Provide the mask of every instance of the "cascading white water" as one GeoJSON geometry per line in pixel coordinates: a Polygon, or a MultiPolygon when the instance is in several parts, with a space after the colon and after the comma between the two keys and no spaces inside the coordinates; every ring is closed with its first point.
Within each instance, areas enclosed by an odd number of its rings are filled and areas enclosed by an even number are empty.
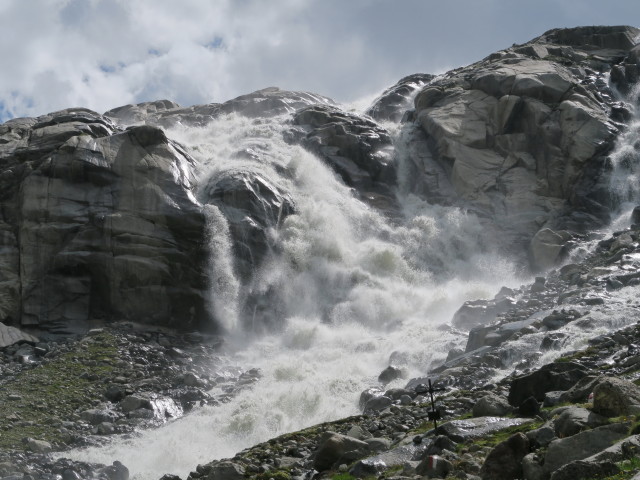
{"type": "Polygon", "coordinates": [[[626,96],[626,105],[631,109],[631,119],[628,123],[627,129],[622,133],[616,144],[615,148],[610,157],[612,163],[611,186],[612,204],[616,206],[616,212],[611,226],[613,230],[628,227],[630,214],[634,207],[640,204],[640,84],[636,84],[626,96]]]}
{"type": "Polygon", "coordinates": [[[238,324],[238,300],[240,284],[233,271],[233,253],[228,225],[223,215],[215,205],[206,205],[204,209],[207,220],[207,237],[210,247],[210,270],[211,274],[209,279],[211,296],[209,302],[214,316],[222,322],[224,330],[234,330],[238,324]]]}
{"type": "MultiPolygon", "coordinates": [[[[292,197],[297,210],[268,234],[275,247],[249,285],[243,285],[240,295],[225,252],[229,252],[228,230],[219,211],[212,206],[209,215],[213,257],[212,304],[228,330],[226,342],[231,359],[243,368],[259,367],[263,376],[252,389],[240,392],[229,404],[203,408],[152,432],[142,432],[136,439],[111,442],[109,446],[65,453],[74,459],[105,463],[118,459],[129,467],[134,479],[156,479],[166,472],[184,475],[197,464],[229,456],[246,447],[285,432],[358,413],[358,397],[363,390],[376,383],[377,375],[392,362],[414,376],[426,373],[433,362],[442,362],[451,348],[462,345],[467,338],[446,326],[454,312],[465,300],[492,296],[501,285],[517,283],[514,266],[482,243],[482,228],[475,217],[453,208],[431,206],[410,196],[403,199],[404,218],[392,222],[355,198],[325,163],[306,151],[283,140],[284,118],[252,119],[228,115],[200,129],[174,129],[167,134],[187,146],[201,165],[201,182],[229,169],[245,169],[269,180],[292,197]],[[236,322],[237,301],[249,292],[268,292],[283,325],[280,331],[260,335],[236,322]]],[[[398,380],[394,386],[403,386],[406,380],[398,380]]]]}

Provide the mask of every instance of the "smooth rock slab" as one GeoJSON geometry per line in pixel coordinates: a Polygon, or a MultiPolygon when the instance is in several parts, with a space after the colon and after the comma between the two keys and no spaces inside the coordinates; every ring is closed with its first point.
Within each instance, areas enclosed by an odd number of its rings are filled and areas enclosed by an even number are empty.
{"type": "Polygon", "coordinates": [[[544,469],[548,474],[557,470],[562,466],[576,460],[581,460],[604,450],[620,439],[626,437],[628,430],[628,425],[624,424],[612,424],[579,433],[573,436],[561,439],[554,440],[549,444],[544,463],[544,469]]]}
{"type": "Polygon", "coordinates": [[[0,348],[4,348],[19,342],[37,343],[40,340],[34,336],[24,332],[14,327],[5,325],[5,324],[0,322],[0,348]]]}
{"type": "Polygon", "coordinates": [[[477,417],[475,418],[460,420],[454,420],[443,424],[438,427],[438,433],[447,436],[458,443],[470,439],[478,438],[504,429],[533,422],[533,419],[521,418],[487,417],[477,417]]]}

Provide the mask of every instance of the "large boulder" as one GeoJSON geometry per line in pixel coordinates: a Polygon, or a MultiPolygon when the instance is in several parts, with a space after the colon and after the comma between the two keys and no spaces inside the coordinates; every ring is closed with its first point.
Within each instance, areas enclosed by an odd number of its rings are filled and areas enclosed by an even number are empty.
{"type": "Polygon", "coordinates": [[[593,391],[593,411],[609,417],[614,417],[622,415],[636,414],[640,413],[640,387],[629,381],[615,377],[606,377],[598,382],[593,391]]]}
{"type": "Polygon", "coordinates": [[[488,455],[480,471],[480,477],[484,480],[513,480],[518,478],[522,478],[522,460],[529,452],[530,447],[528,438],[522,433],[517,433],[495,446],[488,455]]]}
{"type": "Polygon", "coordinates": [[[319,104],[298,110],[293,117],[293,123],[298,126],[298,130],[292,130],[292,141],[298,141],[304,146],[324,159],[336,172],[348,186],[354,187],[363,199],[378,206],[386,204],[390,206],[394,204],[393,189],[396,183],[396,172],[390,135],[385,129],[369,119],[344,111],[332,106],[319,104]]]}
{"type": "Polygon", "coordinates": [[[555,433],[558,438],[562,438],[574,435],[582,431],[604,425],[608,423],[608,419],[602,416],[583,408],[572,406],[564,410],[553,422],[555,433]]]}
{"type": "Polygon", "coordinates": [[[412,102],[413,96],[425,85],[432,81],[436,76],[429,74],[413,74],[399,80],[396,84],[385,90],[373,103],[365,112],[377,121],[386,121],[399,122],[404,117],[406,110],[413,107],[412,102]]]}
{"type": "Polygon", "coordinates": [[[157,128],[142,126],[123,131],[116,129],[106,118],[85,109],[70,109],[33,119],[11,120],[0,127],[0,135],[5,139],[0,154],[3,158],[0,176],[1,197],[0,246],[4,253],[0,286],[0,313],[4,322],[53,329],[85,328],[88,320],[124,319],[185,329],[212,327],[206,307],[207,282],[205,269],[207,253],[204,243],[205,218],[192,192],[194,185],[194,162],[184,150],[157,128]]]}
{"type": "Polygon", "coordinates": [[[318,448],[314,455],[314,468],[320,472],[328,470],[337,464],[342,463],[351,463],[371,452],[369,445],[365,442],[351,437],[332,432],[325,432],[320,439],[318,448]]]}
{"type": "Polygon", "coordinates": [[[544,470],[548,475],[565,465],[576,460],[581,460],[604,450],[622,438],[626,437],[628,433],[628,426],[624,424],[612,424],[585,431],[569,437],[554,440],[548,446],[544,461],[544,470]]]}
{"type": "MultiPolygon", "coordinates": [[[[611,201],[607,193],[606,157],[621,129],[617,119],[608,117],[615,111],[614,98],[607,85],[606,74],[618,67],[620,60],[630,53],[637,30],[630,27],[596,27],[550,31],[528,43],[500,51],[473,65],[450,72],[429,82],[415,98],[415,124],[423,130],[432,157],[429,162],[439,165],[453,188],[453,197],[448,183],[425,178],[429,183],[429,200],[443,198],[442,203],[461,203],[479,213],[500,232],[505,245],[517,249],[528,246],[533,236],[543,228],[549,231],[582,231],[607,221],[611,201]]],[[[547,236],[531,246],[534,268],[543,269],[553,265],[567,240],[547,236]]],[[[426,188],[414,177],[413,191],[420,195],[426,188]]],[[[414,135],[407,136],[410,152],[412,143],[425,142],[414,135]]],[[[627,82],[633,75],[623,74],[627,82]]]]}
{"type": "Polygon", "coordinates": [[[567,390],[574,386],[577,382],[588,374],[584,367],[576,363],[570,362],[560,362],[548,364],[533,372],[516,378],[512,380],[509,392],[508,399],[510,404],[517,407],[529,397],[533,397],[538,401],[543,401],[546,392],[562,390],[567,390]]]}

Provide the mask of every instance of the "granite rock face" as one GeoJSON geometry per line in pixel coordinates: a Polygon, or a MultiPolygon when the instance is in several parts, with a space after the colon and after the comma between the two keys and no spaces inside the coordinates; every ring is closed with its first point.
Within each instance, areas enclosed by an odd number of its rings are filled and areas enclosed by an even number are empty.
{"type": "MultiPolygon", "coordinates": [[[[545,239],[558,230],[580,232],[606,221],[610,206],[606,190],[607,154],[612,150],[616,136],[622,129],[616,99],[605,78],[610,72],[613,81],[624,85],[634,81],[639,59],[632,49],[639,30],[631,27],[586,27],[550,31],[528,43],[497,52],[475,64],[449,72],[427,84],[415,98],[414,129],[408,136],[408,145],[425,144],[429,146],[429,155],[421,147],[412,155],[408,177],[412,180],[412,190],[446,204],[460,204],[478,213],[504,237],[505,243],[517,249],[526,248],[538,231],[547,231],[545,239]],[[614,69],[625,70],[616,77],[614,69]]],[[[546,269],[555,262],[568,239],[565,234],[556,234],[558,242],[537,242],[534,246],[532,260],[533,268],[546,269]]]]}
{"type": "Polygon", "coordinates": [[[168,139],[162,130],[143,125],[123,132],[105,118],[93,112],[75,109],[62,111],[35,119],[20,119],[2,124],[2,216],[0,222],[3,262],[0,294],[2,318],[9,323],[63,329],[84,324],[89,320],[108,320],[114,318],[186,328],[205,328],[209,321],[205,305],[206,277],[200,266],[207,257],[202,242],[205,219],[191,192],[193,184],[193,161],[178,144],[168,139]]]}

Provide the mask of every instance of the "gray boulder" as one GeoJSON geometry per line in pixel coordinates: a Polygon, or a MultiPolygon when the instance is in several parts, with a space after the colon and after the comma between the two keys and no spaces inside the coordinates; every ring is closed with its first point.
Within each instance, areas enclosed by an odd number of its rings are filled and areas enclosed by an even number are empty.
{"type": "Polygon", "coordinates": [[[628,433],[628,426],[623,424],[614,424],[598,427],[591,430],[584,431],[570,437],[555,440],[550,443],[547,449],[544,462],[544,469],[547,474],[551,474],[562,466],[576,460],[581,460],[604,450],[620,439],[626,437],[628,433]]]}
{"type": "Polygon", "coordinates": [[[449,472],[451,472],[454,468],[451,462],[441,456],[435,455],[427,455],[416,468],[416,473],[427,478],[445,478],[449,472]]]}
{"type": "Polygon", "coordinates": [[[494,447],[488,455],[480,471],[480,477],[484,480],[511,480],[522,477],[522,460],[529,452],[529,441],[523,433],[516,433],[503,442],[494,447]]]}
{"type": "Polygon", "coordinates": [[[209,471],[206,476],[206,480],[243,480],[245,477],[245,470],[242,465],[229,461],[224,460],[207,465],[209,471]]]}
{"type": "Polygon", "coordinates": [[[583,408],[572,406],[563,411],[553,423],[556,436],[560,438],[568,437],[576,434],[582,431],[604,425],[608,423],[608,418],[597,414],[583,408]]]}
{"type": "Polygon", "coordinates": [[[474,417],[489,416],[504,416],[511,412],[512,408],[504,397],[497,395],[493,393],[489,393],[477,401],[473,407],[472,412],[474,417]]]}
{"type": "Polygon", "coordinates": [[[551,474],[550,480],[582,480],[589,479],[610,477],[620,472],[620,468],[615,463],[609,462],[592,462],[584,460],[577,460],[561,467],[551,474]]]}
{"type": "Polygon", "coordinates": [[[635,414],[640,413],[640,387],[629,381],[615,377],[605,377],[598,382],[593,391],[593,411],[609,417],[614,417],[622,415],[635,414]]]}
{"type": "Polygon", "coordinates": [[[39,341],[37,337],[22,331],[17,328],[6,325],[0,322],[0,348],[4,348],[13,344],[21,342],[26,342],[35,344],[39,341]]]}
{"type": "Polygon", "coordinates": [[[146,126],[119,131],[104,117],[85,109],[70,109],[26,121],[6,123],[0,127],[0,135],[13,139],[2,144],[3,165],[0,179],[3,195],[0,202],[6,214],[0,220],[0,246],[6,253],[0,285],[0,319],[17,324],[61,329],[84,328],[88,319],[125,320],[189,329],[213,326],[206,308],[207,281],[204,267],[208,253],[204,247],[205,218],[193,195],[195,163],[180,146],[168,139],[161,130],[146,126]]]}
{"type": "Polygon", "coordinates": [[[404,117],[406,110],[413,106],[411,101],[419,89],[433,80],[436,76],[429,74],[414,74],[403,78],[394,85],[385,90],[373,103],[367,110],[366,113],[376,120],[398,122],[404,117]]]}
{"type": "Polygon", "coordinates": [[[319,440],[318,447],[314,455],[314,460],[313,464],[314,468],[320,472],[331,469],[334,465],[344,463],[351,463],[356,460],[363,457],[371,452],[371,448],[366,442],[347,436],[332,432],[325,432],[319,440]]]}
{"type": "Polygon", "coordinates": [[[511,383],[508,398],[509,403],[514,406],[519,406],[523,401],[532,396],[538,401],[543,401],[546,392],[560,390],[567,390],[577,383],[580,379],[586,376],[587,372],[584,367],[576,363],[570,362],[562,362],[548,364],[533,372],[516,378],[511,383]]]}
{"type": "Polygon", "coordinates": [[[392,190],[396,182],[396,174],[390,134],[375,122],[328,105],[315,105],[298,110],[293,117],[293,123],[300,127],[292,132],[292,138],[327,161],[348,186],[355,187],[362,199],[377,206],[390,208],[396,206],[392,190]]]}

